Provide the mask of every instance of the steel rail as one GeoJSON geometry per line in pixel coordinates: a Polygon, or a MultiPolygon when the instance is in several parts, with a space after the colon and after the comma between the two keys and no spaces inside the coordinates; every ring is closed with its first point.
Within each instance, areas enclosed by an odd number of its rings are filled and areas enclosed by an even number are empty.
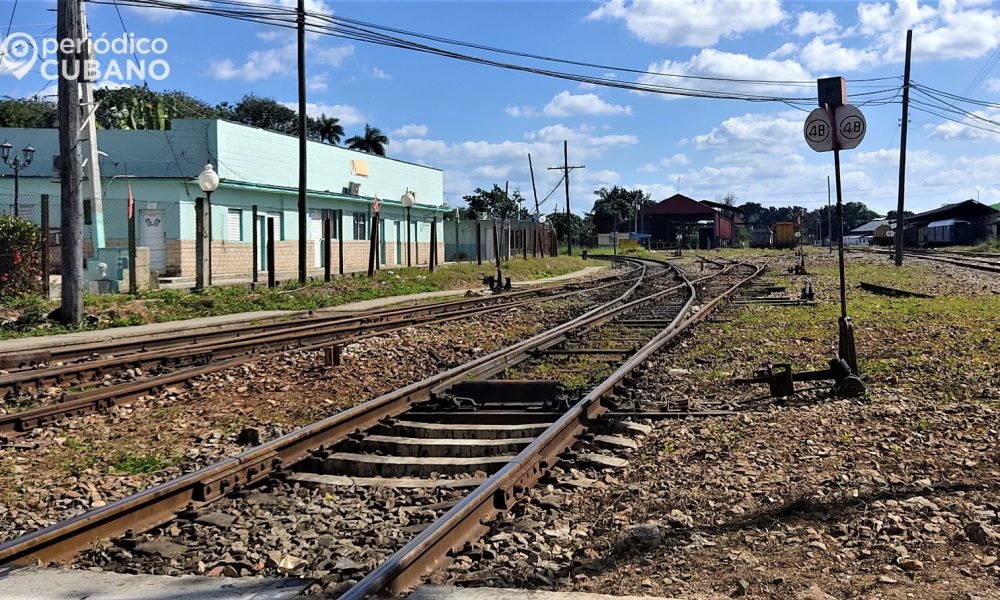
{"type": "Polygon", "coordinates": [[[575,318],[533,337],[369,401],[211,465],[98,508],[35,531],[0,545],[0,564],[46,562],[67,560],[97,540],[116,536],[131,530],[141,531],[168,520],[187,506],[207,503],[239,487],[255,483],[304,458],[313,450],[346,440],[351,433],[374,426],[384,419],[405,412],[414,404],[430,399],[435,390],[444,389],[467,378],[493,375],[530,357],[530,351],[559,343],[572,331],[604,322],[635,304],[626,301],[641,286],[646,274],[646,266],[640,263],[640,275],[630,287],[617,297],[575,318]]]}
{"type": "MultiPolygon", "coordinates": [[[[117,340],[66,344],[35,351],[18,351],[0,352],[0,369],[29,369],[42,362],[66,362],[74,360],[88,359],[95,354],[105,355],[110,354],[120,358],[129,353],[159,350],[176,350],[222,340],[232,340],[298,328],[297,330],[322,325],[364,323],[422,314],[428,315],[437,312],[494,300],[502,301],[527,295],[537,295],[556,290],[580,286],[580,281],[565,284],[550,285],[500,294],[486,298],[468,298],[408,306],[397,306],[360,312],[349,315],[338,314],[324,315],[311,314],[305,317],[285,321],[283,317],[273,317],[262,319],[263,323],[251,323],[241,322],[228,326],[204,326],[193,330],[184,330],[149,336],[131,336],[117,340]]],[[[622,273],[614,273],[590,280],[597,283],[606,279],[625,278],[634,273],[633,269],[622,273]]]]}
{"type": "MultiPolygon", "coordinates": [[[[340,596],[338,600],[360,600],[388,589],[391,593],[399,594],[414,586],[425,575],[450,560],[449,553],[488,532],[488,522],[522,496],[527,489],[535,485],[545,472],[557,462],[559,454],[571,447],[581,433],[607,410],[601,400],[614,398],[616,388],[638,367],[657,351],[691,326],[707,317],[722,301],[742,285],[760,274],[764,267],[755,267],[754,273],[734,284],[687,319],[683,318],[695,296],[692,296],[672,324],[653,338],[606,379],[583,398],[505,466],[467,496],[438,520],[390,557],[352,588],[340,596]]],[[[688,283],[694,291],[692,284],[718,275],[727,270],[688,283]]]]}
{"type": "MultiPolygon", "coordinates": [[[[275,331],[263,331],[220,341],[210,341],[203,344],[168,348],[52,367],[24,370],[0,376],[0,395],[14,393],[26,389],[39,389],[46,384],[55,385],[67,382],[79,384],[90,382],[107,373],[119,373],[128,369],[140,368],[144,370],[163,366],[175,368],[191,365],[199,365],[243,355],[292,350],[325,345],[356,340],[360,332],[386,332],[416,325],[450,320],[454,317],[478,315],[521,306],[534,302],[554,300],[586,292],[590,293],[623,283],[619,281],[580,290],[567,290],[544,296],[512,300],[509,295],[504,301],[484,304],[487,298],[392,311],[383,318],[353,317],[315,324],[300,324],[275,331]]],[[[0,431],[4,430],[0,416],[0,431]]]]}
{"type": "MultiPolygon", "coordinates": [[[[395,321],[385,324],[373,324],[366,326],[356,326],[290,337],[295,347],[285,345],[271,346],[275,340],[265,340],[264,344],[250,340],[240,340],[235,348],[249,347],[249,351],[233,352],[232,344],[225,347],[231,355],[215,356],[211,349],[203,349],[200,354],[215,362],[154,377],[112,386],[103,386],[77,393],[53,404],[0,416],[0,433],[17,435],[69,418],[104,410],[149,394],[158,393],[174,385],[181,384],[196,377],[231,368],[274,354],[290,350],[311,351],[334,345],[354,343],[367,338],[403,330],[418,324],[448,322],[491,313],[539,301],[537,298],[510,303],[465,309],[435,315],[433,320],[395,321]],[[343,337],[330,337],[342,332],[343,337]]],[[[573,291],[546,297],[542,300],[547,301],[581,293],[580,291],[573,291]]],[[[606,284],[587,291],[592,292],[623,283],[606,284]]],[[[288,333],[280,334],[280,340],[288,339],[288,333]]]]}

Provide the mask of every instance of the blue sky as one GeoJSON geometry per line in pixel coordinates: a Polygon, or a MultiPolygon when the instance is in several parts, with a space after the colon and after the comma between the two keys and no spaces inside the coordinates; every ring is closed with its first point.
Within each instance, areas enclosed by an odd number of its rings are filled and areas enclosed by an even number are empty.
{"type": "MultiPolygon", "coordinates": [[[[389,156],[443,168],[447,202],[457,206],[472,189],[506,181],[531,199],[527,154],[532,153],[539,195],[544,197],[559,182],[559,174],[545,168],[562,163],[562,140],[569,139],[570,163],[587,165],[571,175],[574,211],[588,211],[599,186],[639,186],[660,200],[676,191],[707,200],[732,192],[741,203],[825,205],[833,155],[812,152],[801,137],[805,111],[779,102],[762,103],[646,94],[511,71],[354,41],[317,36],[309,39],[310,111],[339,117],[350,136],[369,123],[390,135],[389,156]]],[[[988,67],[1000,54],[1000,9],[989,2],[800,2],[717,0],[674,2],[344,2],[309,0],[310,9],[378,24],[514,50],[650,72],[801,83],[766,85],[669,79],[675,85],[792,97],[815,97],[815,77],[846,76],[851,102],[894,95],[877,90],[899,88],[901,79],[865,80],[901,76],[906,27],[915,29],[913,80],[929,87],[992,102],[1000,101],[1000,70],[988,67]]],[[[253,93],[291,103],[296,100],[294,36],[292,31],[201,15],[123,7],[124,24],[134,35],[166,39],[170,77],[149,83],[156,89],[181,89],[212,103],[253,93]]],[[[918,211],[969,197],[1000,203],[1000,136],[914,110],[910,118],[907,206],[918,211]]],[[[863,201],[882,213],[896,206],[900,104],[862,106],[870,128],[860,147],[843,153],[844,201],[863,201]]],[[[10,31],[51,37],[54,1],[21,0],[10,31]]],[[[0,67],[0,94],[18,97],[51,92],[37,71],[16,80],[0,67]]],[[[88,5],[90,26],[95,35],[120,36],[123,28],[113,6],[88,5]]],[[[616,80],[666,82],[662,77],[618,72],[616,80]]],[[[968,107],[989,120],[1000,116],[994,107],[968,107]]],[[[5,27],[13,3],[7,0],[0,12],[0,25],[5,27]]],[[[559,189],[542,209],[565,201],[559,189]]],[[[294,0],[254,0],[288,6],[294,0]]],[[[954,119],[984,125],[965,116],[954,119]]]]}

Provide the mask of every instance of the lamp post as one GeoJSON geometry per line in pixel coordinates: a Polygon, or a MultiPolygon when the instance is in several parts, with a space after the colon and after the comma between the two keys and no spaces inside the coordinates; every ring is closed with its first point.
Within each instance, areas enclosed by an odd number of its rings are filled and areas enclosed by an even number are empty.
{"type": "Polygon", "coordinates": [[[0,147],[0,159],[8,166],[14,170],[15,183],[14,190],[14,215],[19,217],[19,174],[20,170],[29,166],[32,162],[35,149],[29,145],[22,150],[22,156],[14,155],[13,160],[11,157],[13,147],[9,142],[5,141],[0,147]]]}
{"type": "Polygon", "coordinates": [[[411,267],[411,209],[415,201],[415,197],[414,193],[407,189],[400,200],[406,209],[406,220],[407,224],[406,233],[406,245],[407,243],[406,253],[407,267],[411,267]]]}
{"type": "Polygon", "coordinates": [[[202,290],[211,284],[211,221],[210,217],[211,209],[211,195],[218,188],[220,180],[212,165],[208,163],[197,178],[199,187],[205,194],[205,199],[196,199],[196,290],[202,290]]]}

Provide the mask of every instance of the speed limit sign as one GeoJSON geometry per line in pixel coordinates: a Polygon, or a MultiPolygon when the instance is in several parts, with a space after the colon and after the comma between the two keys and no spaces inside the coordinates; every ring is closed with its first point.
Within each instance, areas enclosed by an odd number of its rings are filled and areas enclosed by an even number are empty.
{"type": "Polygon", "coordinates": [[[865,136],[866,130],[866,122],[863,115],[860,110],[851,105],[846,105],[835,108],[835,118],[837,126],[837,132],[840,142],[841,149],[852,149],[858,146],[865,136]]]}
{"type": "Polygon", "coordinates": [[[809,146],[813,149],[818,152],[830,151],[834,149],[834,143],[833,128],[829,116],[829,112],[824,108],[817,108],[810,113],[805,122],[804,131],[804,136],[809,146]]]}

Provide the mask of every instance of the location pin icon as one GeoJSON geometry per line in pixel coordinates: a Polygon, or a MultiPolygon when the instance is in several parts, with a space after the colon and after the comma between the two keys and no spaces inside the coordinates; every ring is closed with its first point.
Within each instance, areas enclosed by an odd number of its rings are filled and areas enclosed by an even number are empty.
{"type": "Polygon", "coordinates": [[[21,79],[30,72],[38,58],[38,47],[34,38],[26,33],[13,33],[5,38],[0,46],[0,73],[12,73],[16,78],[21,79]]]}

